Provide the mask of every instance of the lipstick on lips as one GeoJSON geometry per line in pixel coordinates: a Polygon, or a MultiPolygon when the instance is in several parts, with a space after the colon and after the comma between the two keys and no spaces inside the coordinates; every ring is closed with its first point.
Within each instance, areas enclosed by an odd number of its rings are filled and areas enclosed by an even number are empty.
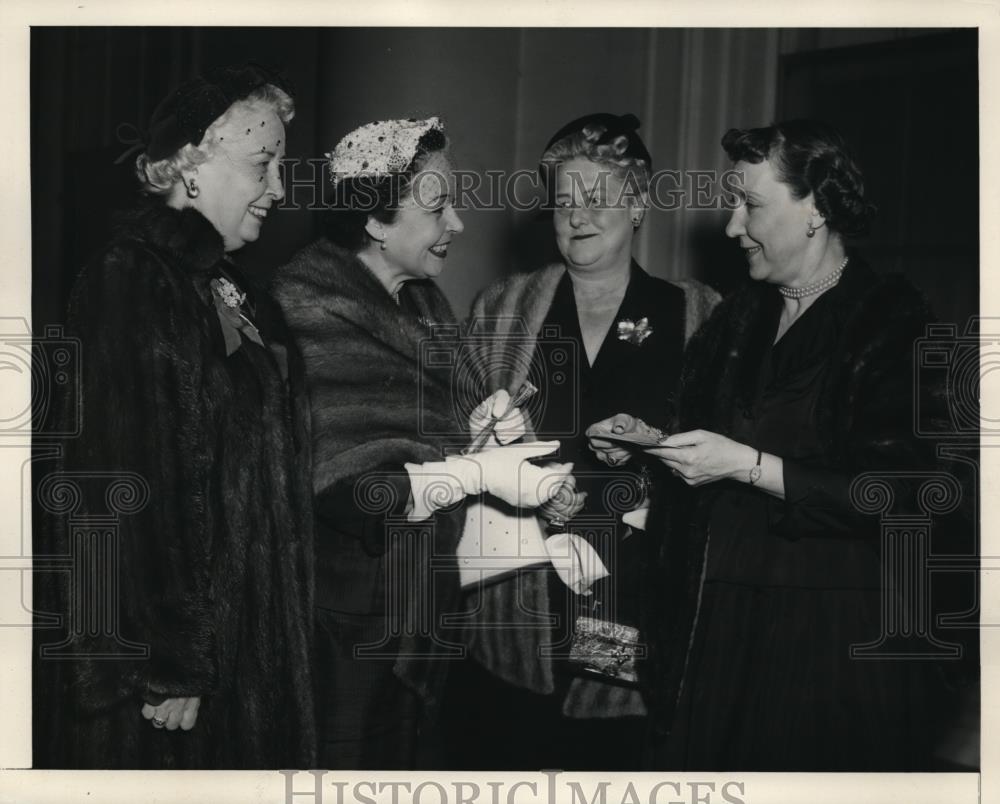
{"type": "Polygon", "coordinates": [[[442,259],[446,258],[450,241],[447,242],[436,244],[428,249],[433,255],[442,259]]]}

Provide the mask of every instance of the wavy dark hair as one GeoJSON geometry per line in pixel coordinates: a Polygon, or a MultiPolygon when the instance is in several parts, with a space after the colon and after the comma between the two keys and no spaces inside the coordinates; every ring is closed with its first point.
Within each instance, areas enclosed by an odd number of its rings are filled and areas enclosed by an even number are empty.
{"type": "Polygon", "coordinates": [[[431,154],[448,150],[448,140],[444,131],[433,127],[423,134],[418,141],[413,158],[404,170],[380,177],[362,176],[341,179],[333,189],[333,199],[324,213],[324,234],[335,244],[354,253],[361,251],[371,239],[365,229],[369,216],[387,225],[395,220],[401,200],[405,198],[411,187],[413,179],[420,171],[431,154]]]}
{"type": "Polygon", "coordinates": [[[773,164],[780,180],[789,186],[794,197],[800,200],[812,193],[817,210],[823,215],[829,228],[841,235],[851,237],[867,234],[876,208],[866,201],[863,174],[841,133],[831,125],[817,120],[799,119],[775,123],[768,127],[748,129],[730,129],[722,138],[722,146],[732,161],[756,164],[766,159],[773,164]]]}

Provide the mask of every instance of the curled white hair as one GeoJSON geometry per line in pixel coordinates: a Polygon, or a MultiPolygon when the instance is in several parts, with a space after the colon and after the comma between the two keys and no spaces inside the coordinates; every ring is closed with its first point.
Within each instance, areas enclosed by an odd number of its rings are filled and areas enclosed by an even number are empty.
{"type": "Polygon", "coordinates": [[[606,131],[605,126],[598,124],[587,125],[583,130],[565,137],[552,144],[544,153],[540,161],[543,166],[548,169],[554,168],[557,164],[579,157],[585,158],[595,163],[607,166],[617,178],[624,182],[634,183],[635,189],[644,194],[648,189],[650,177],[650,166],[644,159],[626,155],[629,143],[626,135],[620,135],[606,143],[598,143],[606,131]]]}

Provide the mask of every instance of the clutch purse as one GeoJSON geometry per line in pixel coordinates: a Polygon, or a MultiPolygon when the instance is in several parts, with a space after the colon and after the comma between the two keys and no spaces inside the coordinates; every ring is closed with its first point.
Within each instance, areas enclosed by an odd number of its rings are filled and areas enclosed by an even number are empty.
{"type": "Polygon", "coordinates": [[[596,675],[608,680],[631,686],[639,686],[635,659],[641,655],[638,629],[634,627],[586,616],[579,616],[576,620],[569,658],[569,663],[573,669],[587,675],[596,675]]]}

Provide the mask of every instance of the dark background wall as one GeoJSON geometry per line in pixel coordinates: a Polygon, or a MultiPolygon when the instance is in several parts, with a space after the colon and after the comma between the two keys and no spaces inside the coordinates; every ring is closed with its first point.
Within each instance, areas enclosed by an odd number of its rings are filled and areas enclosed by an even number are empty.
{"type": "MultiPolygon", "coordinates": [[[[718,142],[727,127],[762,125],[777,117],[816,115],[842,127],[860,154],[880,216],[865,251],[881,269],[907,271],[933,300],[941,319],[962,322],[978,310],[978,168],[977,41],[975,32],[904,29],[657,29],[37,28],[32,29],[31,80],[33,307],[35,327],[61,320],[72,278],[107,237],[110,211],[127,203],[134,186],[130,160],[114,165],[123,150],[121,124],[144,124],[156,102],[178,83],[212,65],[249,60],[280,66],[296,87],[297,116],[288,133],[289,158],[318,157],[351,128],[375,118],[439,115],[446,118],[458,167],[477,171],[531,169],[550,134],[572,117],[597,110],[637,113],[657,169],[718,170],[728,167],[718,142]]],[[[461,315],[477,290],[512,267],[532,267],[553,253],[548,219],[507,209],[465,211],[465,232],[452,249],[442,285],[461,315]]],[[[637,257],[652,273],[669,278],[697,276],[725,289],[745,271],[738,250],[723,236],[724,210],[687,208],[651,212],[638,240],[637,257]]],[[[311,180],[304,162],[293,169],[298,189],[240,259],[252,269],[265,274],[316,235],[316,215],[307,208],[311,180]]]]}

